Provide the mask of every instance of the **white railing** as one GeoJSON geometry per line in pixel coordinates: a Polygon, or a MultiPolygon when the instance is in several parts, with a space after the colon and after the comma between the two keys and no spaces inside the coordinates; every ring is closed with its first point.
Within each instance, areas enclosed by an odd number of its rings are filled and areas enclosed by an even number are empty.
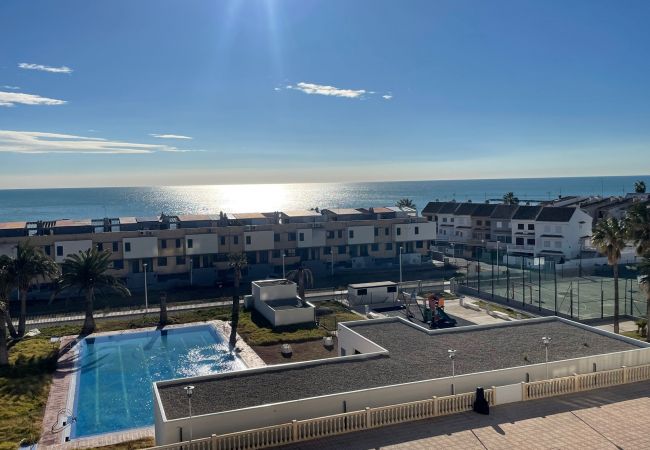
{"type": "MultiPolygon", "coordinates": [[[[370,429],[395,424],[458,413],[472,410],[475,399],[475,393],[471,392],[441,397],[433,397],[429,399],[373,408],[367,407],[363,410],[303,420],[294,420],[290,423],[243,431],[194,440],[190,443],[184,442],[153,447],[147,450],[252,450],[327,437],[345,433],[370,429]]],[[[532,400],[568,394],[584,390],[595,389],[639,381],[650,380],[650,364],[611,370],[531,382],[522,382],[522,401],[532,400]]],[[[496,400],[496,387],[484,390],[486,400],[493,406],[496,400]]]]}

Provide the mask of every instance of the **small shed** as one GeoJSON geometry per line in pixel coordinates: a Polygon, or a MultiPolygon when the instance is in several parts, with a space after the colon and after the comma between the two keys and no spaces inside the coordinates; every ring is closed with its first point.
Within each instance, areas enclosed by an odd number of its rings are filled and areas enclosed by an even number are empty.
{"type": "Polygon", "coordinates": [[[398,298],[398,283],[390,281],[384,281],[380,282],[350,284],[348,287],[348,301],[351,306],[376,304],[396,302],[398,298]]]}

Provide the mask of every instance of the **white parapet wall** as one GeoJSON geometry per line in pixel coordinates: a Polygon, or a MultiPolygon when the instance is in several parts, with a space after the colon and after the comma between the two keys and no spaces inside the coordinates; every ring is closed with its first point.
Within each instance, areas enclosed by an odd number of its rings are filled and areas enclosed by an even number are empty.
{"type": "Polygon", "coordinates": [[[291,281],[282,279],[275,279],[271,280],[266,280],[254,281],[251,283],[253,296],[257,299],[262,301],[282,299],[291,298],[295,298],[297,294],[297,284],[291,281]]]}

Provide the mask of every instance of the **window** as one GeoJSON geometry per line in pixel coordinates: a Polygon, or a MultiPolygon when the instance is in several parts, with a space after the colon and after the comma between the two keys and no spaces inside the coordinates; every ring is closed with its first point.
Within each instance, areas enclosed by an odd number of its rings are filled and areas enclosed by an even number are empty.
{"type": "Polygon", "coordinates": [[[396,293],[397,291],[397,286],[388,286],[386,290],[388,294],[389,293],[396,293]]]}
{"type": "Polygon", "coordinates": [[[385,227],[385,234],[387,237],[390,233],[390,229],[389,227],[385,227]]]}
{"type": "Polygon", "coordinates": [[[296,239],[296,234],[295,232],[292,232],[288,233],[288,240],[291,241],[295,241],[296,239]]]}
{"type": "Polygon", "coordinates": [[[120,270],[124,268],[124,261],[122,260],[117,260],[113,261],[113,268],[117,270],[120,270]]]}
{"type": "Polygon", "coordinates": [[[414,234],[417,235],[419,234],[419,228],[417,225],[415,228],[414,234]]]}
{"type": "Polygon", "coordinates": [[[226,238],[225,236],[221,236],[220,239],[220,245],[225,246],[226,244],[226,238]]]}
{"type": "Polygon", "coordinates": [[[447,222],[447,218],[445,216],[442,220],[443,223],[446,223],[447,222]]]}
{"type": "MultiPolygon", "coordinates": [[[[125,252],[130,252],[131,250],[131,243],[129,242],[127,242],[124,244],[125,252]]],[[[58,254],[58,250],[57,248],[57,252],[58,254]]],[[[62,247],[61,250],[62,252],[62,247]]]]}
{"type": "Polygon", "coordinates": [[[555,230],[557,234],[561,234],[562,232],[562,226],[558,225],[555,228],[555,230]]]}
{"type": "Polygon", "coordinates": [[[533,224],[528,224],[528,230],[533,230],[535,229],[535,225],[533,224]]]}
{"type": "Polygon", "coordinates": [[[288,249],[287,248],[286,253],[287,257],[292,257],[296,256],[296,249],[292,248],[288,249]]]}
{"type": "Polygon", "coordinates": [[[45,254],[49,256],[50,256],[51,252],[51,250],[50,246],[44,246],[43,249],[45,254]]]}
{"type": "Polygon", "coordinates": [[[112,245],[112,251],[114,252],[118,252],[119,244],[118,242],[113,242],[112,245]]]}
{"type": "Polygon", "coordinates": [[[558,249],[562,247],[562,242],[560,241],[555,241],[554,245],[556,249],[557,247],[558,249]]]}
{"type": "Polygon", "coordinates": [[[543,246],[546,248],[550,248],[550,241],[546,240],[543,242],[543,246]]]}
{"type": "Polygon", "coordinates": [[[349,230],[349,238],[352,239],[354,238],[354,230],[349,230]]]}
{"type": "Polygon", "coordinates": [[[245,236],[245,241],[246,245],[251,245],[252,241],[251,237],[252,236],[249,235],[245,236]]]}
{"type": "Polygon", "coordinates": [[[163,249],[167,248],[167,240],[164,239],[160,241],[161,245],[162,250],[163,249]]]}
{"type": "Polygon", "coordinates": [[[342,246],[338,246],[337,253],[340,254],[345,254],[347,253],[347,249],[345,245],[340,245],[342,246]]]}
{"type": "Polygon", "coordinates": [[[452,218],[454,217],[450,218],[450,222],[453,223],[454,222],[454,218],[452,218]]]}
{"type": "Polygon", "coordinates": [[[104,251],[103,250],[103,243],[97,243],[97,250],[100,252],[104,251]]]}
{"type": "Polygon", "coordinates": [[[189,249],[193,248],[193,239],[187,239],[187,248],[189,249]]]}
{"type": "Polygon", "coordinates": [[[518,230],[524,230],[525,226],[524,228],[524,224],[518,224],[517,226],[518,230]]]}
{"type": "Polygon", "coordinates": [[[535,245],[535,239],[528,239],[527,242],[528,245],[535,245]]]}
{"type": "Polygon", "coordinates": [[[334,231],[330,230],[331,231],[327,231],[327,239],[333,239],[335,235],[334,231]]]}
{"type": "Polygon", "coordinates": [[[502,222],[498,221],[496,223],[496,227],[498,228],[502,228],[502,222]]]}
{"type": "Polygon", "coordinates": [[[491,221],[485,221],[485,226],[489,226],[491,225],[491,221]]]}
{"type": "Polygon", "coordinates": [[[167,258],[165,257],[160,257],[157,259],[157,263],[158,267],[162,267],[167,266],[167,258]]]}
{"type": "Polygon", "coordinates": [[[368,295],[367,294],[367,289],[357,289],[357,295],[362,296],[368,295]]]}
{"type": "Polygon", "coordinates": [[[337,232],[337,236],[338,238],[342,238],[343,236],[343,230],[338,230],[337,232]]]}
{"type": "Polygon", "coordinates": [[[416,241],[416,248],[421,248],[419,249],[423,248],[423,241],[416,241]]]}
{"type": "Polygon", "coordinates": [[[238,237],[239,236],[233,236],[233,243],[234,245],[238,245],[239,240],[238,237]]]}
{"type": "Polygon", "coordinates": [[[549,231],[550,233],[551,229],[550,225],[544,225],[544,232],[548,233],[549,231]]]}
{"type": "Polygon", "coordinates": [[[476,222],[477,226],[481,226],[482,224],[482,220],[477,220],[476,222]]]}
{"type": "Polygon", "coordinates": [[[177,248],[181,248],[181,239],[176,239],[175,242],[175,247],[177,248]]]}
{"type": "Polygon", "coordinates": [[[371,251],[375,252],[379,251],[379,244],[374,243],[372,244],[371,245],[371,251]]]}
{"type": "Polygon", "coordinates": [[[396,230],[397,237],[398,236],[402,235],[401,234],[401,227],[397,227],[396,230]]]}
{"type": "Polygon", "coordinates": [[[525,239],[517,237],[519,238],[516,238],[516,245],[524,245],[524,240],[525,239]]]}
{"type": "Polygon", "coordinates": [[[386,251],[392,251],[393,249],[393,244],[391,243],[386,243],[385,246],[386,251]]]}
{"type": "Polygon", "coordinates": [[[181,256],[177,256],[176,259],[176,265],[185,265],[186,263],[185,257],[181,256]]]}
{"type": "Polygon", "coordinates": [[[280,239],[280,235],[279,233],[275,233],[274,236],[274,242],[280,242],[281,238],[280,239]]]}
{"type": "Polygon", "coordinates": [[[323,248],[323,253],[326,255],[331,255],[332,253],[332,247],[331,247],[328,246],[323,248]]]}
{"type": "Polygon", "coordinates": [[[273,250],[272,255],[272,257],[278,259],[276,258],[281,258],[281,251],[279,250],[273,250]]]}
{"type": "Polygon", "coordinates": [[[304,234],[305,233],[301,232],[299,234],[299,240],[300,242],[304,242],[305,238],[304,234]]]}

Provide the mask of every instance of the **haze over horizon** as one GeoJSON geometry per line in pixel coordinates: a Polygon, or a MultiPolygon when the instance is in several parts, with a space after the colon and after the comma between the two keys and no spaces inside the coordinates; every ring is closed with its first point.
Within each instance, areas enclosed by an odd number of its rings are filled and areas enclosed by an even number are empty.
{"type": "Polygon", "coordinates": [[[650,90],[646,84],[650,77],[650,3],[639,0],[624,2],[587,0],[532,2],[503,0],[487,3],[468,1],[368,1],[229,0],[220,2],[153,0],[28,2],[9,0],[1,2],[0,55],[0,189],[58,187],[207,185],[235,184],[639,175],[650,173],[650,90]]]}

